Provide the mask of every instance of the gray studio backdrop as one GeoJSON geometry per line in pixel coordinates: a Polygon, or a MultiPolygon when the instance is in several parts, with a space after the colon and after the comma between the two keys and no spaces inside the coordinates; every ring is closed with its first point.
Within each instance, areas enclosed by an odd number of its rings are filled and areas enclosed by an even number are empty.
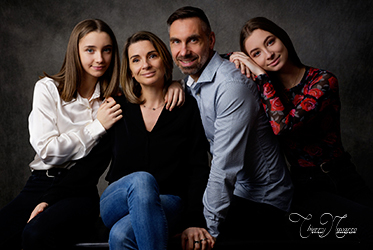
{"type": "MultiPolygon", "coordinates": [[[[265,16],[282,26],[290,35],[301,59],[305,64],[329,70],[339,78],[342,106],[342,137],[345,147],[351,154],[359,172],[372,188],[373,172],[372,168],[373,156],[373,131],[372,127],[373,119],[372,79],[373,75],[373,6],[372,1],[364,0],[285,0],[281,1],[271,0],[199,0],[195,1],[169,0],[112,0],[98,1],[90,0],[38,1],[0,0],[0,157],[0,207],[6,204],[20,192],[30,174],[28,166],[34,155],[34,151],[29,143],[28,116],[31,109],[33,86],[43,71],[53,75],[60,69],[71,30],[79,21],[89,18],[98,18],[107,22],[116,34],[121,52],[125,39],[133,33],[140,30],[148,30],[160,36],[167,44],[168,38],[166,20],[173,11],[185,5],[192,5],[203,8],[210,19],[217,40],[215,49],[221,53],[239,50],[238,38],[240,29],[247,19],[257,16],[265,16]]],[[[174,78],[182,78],[182,75],[176,68],[174,78]]],[[[105,183],[102,179],[99,185],[101,192],[105,187],[105,183]]]]}

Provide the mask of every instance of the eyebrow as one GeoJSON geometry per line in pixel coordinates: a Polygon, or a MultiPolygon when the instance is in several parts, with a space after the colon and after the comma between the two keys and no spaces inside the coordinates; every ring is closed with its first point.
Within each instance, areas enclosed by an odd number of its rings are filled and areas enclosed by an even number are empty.
{"type": "MultiPolygon", "coordinates": [[[[271,35],[270,35],[266,37],[263,43],[264,44],[273,36],[271,35]]],[[[250,54],[259,48],[255,48],[253,49],[248,53],[250,54]]]]}
{"type": "MultiPolygon", "coordinates": [[[[97,48],[97,46],[93,45],[84,45],[85,48],[97,48]]],[[[108,45],[103,46],[103,48],[110,47],[112,47],[112,44],[108,44],[108,45]]]]}
{"type": "MultiPolygon", "coordinates": [[[[187,40],[188,41],[192,39],[199,39],[203,36],[196,34],[192,34],[191,36],[187,37],[186,41],[187,40]]],[[[175,37],[171,37],[170,40],[171,42],[176,40],[180,40],[180,39],[175,37]]]]}

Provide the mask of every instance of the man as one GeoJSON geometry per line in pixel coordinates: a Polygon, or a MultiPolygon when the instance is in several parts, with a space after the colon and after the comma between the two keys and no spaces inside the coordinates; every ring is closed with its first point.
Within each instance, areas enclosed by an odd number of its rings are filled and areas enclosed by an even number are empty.
{"type": "MultiPolygon", "coordinates": [[[[249,228],[264,226],[263,231],[267,232],[275,224],[274,220],[278,221],[290,208],[292,196],[292,183],[279,147],[260,102],[256,84],[251,80],[241,74],[234,64],[220,57],[214,50],[215,36],[211,29],[208,19],[203,11],[197,8],[188,6],[179,9],[172,14],[167,21],[169,28],[170,44],[173,60],[183,73],[189,75],[187,82],[188,90],[197,100],[201,115],[205,132],[210,144],[210,151],[212,155],[211,170],[207,187],[203,199],[205,216],[209,233],[214,237],[221,235],[231,235],[225,237],[248,237],[249,228]],[[247,223],[241,226],[240,222],[247,223]]],[[[261,232],[259,228],[255,228],[256,233],[261,232]]]]}

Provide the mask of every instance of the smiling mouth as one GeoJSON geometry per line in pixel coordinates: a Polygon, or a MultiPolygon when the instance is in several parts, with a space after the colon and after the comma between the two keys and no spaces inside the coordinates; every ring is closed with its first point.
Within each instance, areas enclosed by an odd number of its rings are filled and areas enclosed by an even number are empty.
{"type": "Polygon", "coordinates": [[[279,55],[278,57],[269,64],[267,65],[270,66],[276,66],[278,64],[280,57],[279,55]]]}
{"type": "Polygon", "coordinates": [[[150,77],[154,76],[156,72],[154,70],[153,72],[149,72],[141,74],[143,77],[150,77]]]}
{"type": "Polygon", "coordinates": [[[178,58],[178,60],[182,65],[184,67],[188,67],[192,66],[197,59],[198,58],[178,58]]]}
{"type": "Polygon", "coordinates": [[[104,68],[105,70],[105,66],[92,66],[93,69],[99,71],[103,70],[104,68]]]}

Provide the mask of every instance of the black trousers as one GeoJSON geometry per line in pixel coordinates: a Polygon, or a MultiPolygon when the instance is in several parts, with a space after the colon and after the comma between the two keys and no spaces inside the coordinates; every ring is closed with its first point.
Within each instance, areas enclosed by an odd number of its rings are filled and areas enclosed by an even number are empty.
{"type": "Polygon", "coordinates": [[[295,229],[293,233],[295,239],[302,240],[330,240],[339,242],[345,240],[360,242],[371,245],[373,241],[373,194],[364,181],[358,173],[348,154],[345,154],[333,167],[329,173],[322,172],[320,168],[307,169],[294,173],[293,178],[293,182],[295,189],[292,212],[293,212],[292,218],[295,229]],[[349,233],[341,233],[341,229],[349,233]],[[321,232],[325,229],[325,233],[321,232]]]}
{"type": "Polygon", "coordinates": [[[40,250],[47,249],[68,249],[76,242],[84,238],[89,233],[98,217],[99,211],[99,201],[98,194],[89,194],[85,197],[74,197],[63,199],[50,206],[28,223],[27,222],[36,205],[40,203],[40,199],[49,187],[60,180],[64,176],[49,177],[42,171],[34,171],[21,192],[14,200],[0,210],[0,249],[5,249],[10,250],[14,249],[21,250],[36,249],[40,250]]]}
{"type": "Polygon", "coordinates": [[[284,229],[286,224],[287,213],[271,205],[262,203],[258,203],[235,196],[233,198],[225,220],[219,227],[220,234],[216,243],[248,241],[259,241],[263,240],[267,241],[272,240],[282,240],[287,239],[286,233],[284,229]]]}

